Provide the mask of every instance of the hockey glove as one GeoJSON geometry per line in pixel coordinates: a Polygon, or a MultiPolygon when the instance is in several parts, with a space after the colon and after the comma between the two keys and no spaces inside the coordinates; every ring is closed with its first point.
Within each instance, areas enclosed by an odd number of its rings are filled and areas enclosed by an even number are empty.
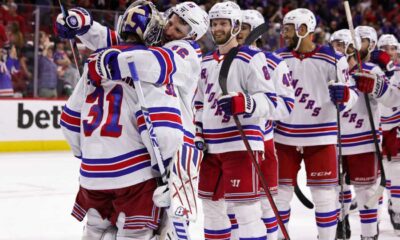
{"type": "Polygon", "coordinates": [[[328,86],[329,90],[330,97],[332,102],[337,103],[339,104],[348,102],[348,101],[350,97],[350,92],[349,88],[346,84],[342,83],[338,83],[331,81],[328,86]]]}
{"type": "Polygon", "coordinates": [[[363,73],[359,73],[359,72],[352,75],[356,82],[356,85],[359,90],[364,93],[368,93],[372,94],[373,97],[381,97],[386,91],[388,87],[388,85],[385,80],[384,78],[380,77],[375,74],[363,73]]]}
{"type": "Polygon", "coordinates": [[[94,53],[87,59],[88,65],[88,78],[94,86],[101,86],[101,80],[104,79],[115,80],[121,78],[117,58],[119,53],[122,52],[118,49],[114,49],[110,48],[108,49],[104,49],[94,53]]]}
{"type": "Polygon", "coordinates": [[[206,147],[205,142],[203,137],[203,133],[202,124],[198,122],[196,122],[196,135],[194,140],[196,148],[199,150],[204,151],[206,150],[206,147]]]}
{"type": "Polygon", "coordinates": [[[389,54],[384,51],[380,50],[375,50],[371,52],[371,56],[370,61],[375,64],[376,64],[384,71],[386,76],[389,78],[393,76],[394,72],[395,66],[389,54]]]}
{"type": "Polygon", "coordinates": [[[251,114],[255,111],[256,105],[256,103],[252,97],[246,93],[238,92],[237,93],[233,92],[223,96],[218,99],[218,104],[224,112],[225,114],[229,116],[243,114],[251,114]]]}
{"type": "Polygon", "coordinates": [[[79,7],[68,10],[68,16],[64,21],[64,17],[62,13],[59,14],[54,25],[54,31],[56,35],[61,38],[68,39],[73,39],[77,35],[82,35],[87,33],[93,23],[93,20],[91,15],[86,9],[79,7]]]}

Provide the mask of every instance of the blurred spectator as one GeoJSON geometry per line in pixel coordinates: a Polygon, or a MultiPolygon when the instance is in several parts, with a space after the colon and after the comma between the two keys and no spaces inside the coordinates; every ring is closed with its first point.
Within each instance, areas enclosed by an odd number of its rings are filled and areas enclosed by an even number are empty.
{"type": "Polygon", "coordinates": [[[3,46],[7,41],[8,43],[8,38],[6,32],[6,31],[3,25],[0,24],[0,46],[3,46]]]}
{"type": "MultiPolygon", "coordinates": [[[[53,50],[51,44],[45,41],[42,47],[42,52],[39,57],[38,82],[38,87],[39,91],[38,93],[39,97],[48,98],[58,98],[57,91],[58,78],[57,73],[57,66],[53,60],[53,50]]],[[[48,37],[42,35],[48,35],[42,31],[40,39],[48,39],[48,37]]]]}
{"type": "Polygon", "coordinates": [[[28,96],[32,97],[33,93],[33,87],[32,85],[33,81],[33,77],[34,65],[32,64],[34,61],[34,49],[33,45],[29,44],[25,44],[23,48],[22,48],[20,52],[21,54],[19,58],[20,66],[19,77],[14,79],[13,78],[14,89],[16,93],[25,97],[28,96]]]}
{"type": "Polygon", "coordinates": [[[7,29],[7,35],[10,42],[13,45],[18,49],[18,51],[23,47],[24,43],[24,39],[23,34],[19,29],[18,23],[12,22],[8,24],[7,29]]]}
{"type": "Polygon", "coordinates": [[[17,13],[18,6],[17,5],[13,0],[9,0],[7,4],[8,8],[8,12],[5,17],[5,25],[8,25],[12,23],[16,23],[18,25],[18,29],[23,33],[25,33],[25,25],[26,19],[17,13]]]}
{"type": "Polygon", "coordinates": [[[1,47],[0,45],[0,97],[13,97],[14,93],[12,82],[11,72],[9,68],[10,67],[11,69],[12,65],[9,59],[9,54],[10,48],[11,47],[2,45],[1,47]]]}

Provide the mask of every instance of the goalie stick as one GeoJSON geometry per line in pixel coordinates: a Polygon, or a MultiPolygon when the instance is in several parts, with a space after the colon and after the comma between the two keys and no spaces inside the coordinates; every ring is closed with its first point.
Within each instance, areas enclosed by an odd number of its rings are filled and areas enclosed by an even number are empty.
{"type": "MultiPolygon", "coordinates": [[[[252,162],[258,175],[260,179],[261,184],[264,189],[265,193],[275,215],[279,226],[286,240],[291,240],[281,218],[278,211],[268,187],[266,179],[254,155],[250,145],[246,136],[244,132],[241,124],[237,116],[233,114],[233,118],[238,129],[245,146],[251,157],[252,162]]],[[[231,65],[234,58],[237,54],[239,50],[238,46],[231,49],[226,56],[222,64],[221,69],[219,75],[219,84],[221,88],[223,95],[228,94],[227,87],[227,78],[229,71],[231,65]]],[[[244,44],[249,45],[265,32],[268,30],[268,25],[264,23],[254,29],[246,39],[244,44]]]]}
{"type": "MultiPolygon", "coordinates": [[[[368,113],[368,117],[370,122],[374,143],[376,154],[378,158],[379,165],[381,169],[381,175],[380,184],[377,190],[371,198],[367,202],[364,207],[368,210],[378,203],[380,197],[381,197],[386,186],[386,179],[385,172],[383,166],[383,159],[378,142],[377,135],[374,122],[370,104],[369,95],[366,93],[364,93],[364,96],[368,113]]],[[[356,52],[357,60],[358,64],[357,65],[361,73],[363,71],[362,67],[362,63],[359,52],[357,50],[358,44],[355,38],[355,32],[352,20],[352,14],[351,16],[350,6],[348,1],[344,1],[344,5],[346,13],[346,16],[352,38],[356,46],[356,52]]]]}
{"type": "MultiPolygon", "coordinates": [[[[161,174],[162,184],[167,184],[168,181],[167,176],[167,172],[164,166],[164,160],[160,151],[159,144],[150,115],[150,113],[147,107],[141,85],[134,62],[130,61],[127,58],[129,70],[130,71],[136,93],[137,93],[139,102],[149,136],[152,147],[151,149],[157,161],[158,166],[161,174]]],[[[173,226],[174,232],[178,240],[191,240],[190,236],[188,232],[188,224],[183,220],[175,218],[172,219],[170,218],[173,226]]],[[[167,233],[167,239],[172,240],[171,236],[167,233]]],[[[168,215],[167,213],[164,214],[168,215]]]]}
{"type": "MultiPolygon", "coordinates": [[[[80,66],[81,61],[79,52],[75,39],[69,39],[69,41],[76,68],[80,76],[81,69],[80,66]]],[[[66,24],[66,19],[68,16],[68,12],[65,8],[61,1],[62,0],[58,0],[59,4],[65,22],[66,24]]]]}

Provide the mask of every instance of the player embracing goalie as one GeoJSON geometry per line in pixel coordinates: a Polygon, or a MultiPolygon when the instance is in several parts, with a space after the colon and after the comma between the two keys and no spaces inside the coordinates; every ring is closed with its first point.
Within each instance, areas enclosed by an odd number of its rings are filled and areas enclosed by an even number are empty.
{"type": "Polygon", "coordinates": [[[103,239],[109,228],[117,228],[116,239],[156,239],[154,229],[159,228],[160,214],[159,207],[169,207],[168,213],[174,223],[161,230],[161,239],[173,237],[179,239],[187,239],[186,221],[196,219],[197,172],[202,158],[202,152],[194,147],[194,133],[192,101],[200,74],[201,51],[196,41],[204,35],[208,27],[208,15],[193,2],[185,2],[174,7],[169,13],[167,24],[151,2],[137,1],[127,9],[121,19],[117,33],[93,21],[89,12],[81,8],[71,9],[66,19],[59,15],[56,25],[58,35],[65,38],[79,37],[87,46],[96,51],[87,62],[81,81],[82,87],[78,87],[67,103],[63,116],[63,124],[66,135],[76,155],[82,158],[81,187],[87,194],[78,193],[76,211],[80,220],[87,216],[83,239],[103,239]],[[147,189],[139,188],[126,194],[120,193],[120,188],[127,186],[134,188],[138,184],[147,180],[152,184],[147,189]],[[160,186],[156,192],[155,179],[160,177],[160,172],[166,178],[167,184],[160,186]],[[133,158],[129,152],[131,145],[141,147],[139,152],[134,148],[132,153],[138,153],[138,159],[133,158]],[[94,184],[90,185],[85,184],[86,177],[93,182],[103,182],[107,185],[94,184]],[[85,123],[91,123],[91,134],[86,134],[85,123]],[[118,131],[119,134],[104,135],[105,130],[118,131]],[[91,174],[94,170],[103,171],[98,175],[91,174]],[[155,148],[160,150],[161,154],[156,154],[155,148]],[[167,169],[165,173],[161,172],[162,167],[167,169]],[[154,47],[163,43],[165,47],[154,47]],[[133,83],[136,79],[142,84],[133,83]],[[90,109],[89,113],[81,109],[90,109]],[[144,111],[148,111],[149,119],[144,111]],[[153,208],[146,208],[147,204],[153,208]],[[132,63],[136,66],[133,70],[132,63]]]}

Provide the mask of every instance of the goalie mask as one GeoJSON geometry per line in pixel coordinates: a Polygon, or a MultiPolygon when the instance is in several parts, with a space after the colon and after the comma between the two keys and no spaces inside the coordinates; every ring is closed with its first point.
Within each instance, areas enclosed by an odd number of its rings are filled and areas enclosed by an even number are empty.
{"type": "Polygon", "coordinates": [[[117,28],[119,37],[124,41],[126,41],[129,34],[133,34],[137,35],[142,42],[146,45],[154,45],[158,44],[161,40],[162,31],[165,24],[165,22],[161,14],[157,10],[154,5],[154,4],[148,1],[137,1],[132,3],[124,13],[122,17],[119,19],[117,28]]]}

